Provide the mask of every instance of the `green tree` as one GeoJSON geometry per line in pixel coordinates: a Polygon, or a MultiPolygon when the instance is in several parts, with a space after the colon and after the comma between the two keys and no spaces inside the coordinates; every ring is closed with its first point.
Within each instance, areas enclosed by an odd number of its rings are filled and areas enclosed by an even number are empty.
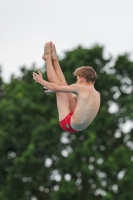
{"type": "MultiPolygon", "coordinates": [[[[25,66],[21,68],[21,76],[16,78],[13,75],[9,84],[3,82],[1,77],[0,82],[3,96],[0,96],[0,199],[5,200],[28,200],[32,199],[43,200],[74,200],[72,199],[81,200],[125,200],[127,199],[132,200],[132,193],[133,183],[132,179],[133,169],[133,158],[132,154],[133,148],[133,142],[132,129],[126,132],[125,126],[131,122],[133,118],[133,108],[132,103],[133,95],[132,91],[133,85],[132,79],[133,75],[133,64],[128,54],[118,56],[115,61],[111,57],[107,59],[104,56],[104,48],[98,45],[88,49],[86,49],[80,46],[73,50],[65,53],[64,59],[60,59],[61,66],[69,84],[73,83],[76,79],[71,75],[75,68],[85,65],[90,65],[96,70],[98,77],[95,87],[101,93],[101,106],[98,115],[92,123],[87,129],[76,134],[72,134],[62,131],[58,124],[58,117],[55,94],[47,95],[43,93],[43,88],[32,80],[32,71],[38,69],[34,64],[29,71],[25,66]]],[[[41,70],[46,79],[45,67],[41,70]]]]}

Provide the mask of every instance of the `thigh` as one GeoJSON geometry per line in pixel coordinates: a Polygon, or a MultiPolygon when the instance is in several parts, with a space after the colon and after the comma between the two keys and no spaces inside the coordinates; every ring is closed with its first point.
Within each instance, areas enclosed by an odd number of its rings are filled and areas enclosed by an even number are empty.
{"type": "MultiPolygon", "coordinates": [[[[69,100],[69,104],[71,111],[75,111],[74,110],[76,106],[76,102],[73,96],[72,97],[72,93],[65,93],[67,96],[69,100]]],[[[65,83],[62,83],[62,85],[67,86],[68,85],[67,82],[63,82],[65,83]]]]}
{"type": "Polygon", "coordinates": [[[56,95],[57,105],[59,117],[59,121],[63,120],[72,110],[71,111],[71,107],[69,99],[66,93],[57,92],[56,95]]]}
{"type": "Polygon", "coordinates": [[[77,103],[71,93],[67,93],[68,98],[70,103],[71,110],[74,111],[75,108],[77,103]]]}

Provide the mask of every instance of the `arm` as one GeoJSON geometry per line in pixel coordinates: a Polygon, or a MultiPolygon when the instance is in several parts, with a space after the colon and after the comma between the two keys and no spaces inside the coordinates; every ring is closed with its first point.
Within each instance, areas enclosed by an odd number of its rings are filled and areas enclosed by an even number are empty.
{"type": "Polygon", "coordinates": [[[74,93],[78,94],[78,88],[77,84],[73,84],[69,86],[65,86],[59,85],[52,83],[50,83],[44,80],[40,71],[39,70],[37,75],[34,71],[33,74],[33,79],[44,87],[45,87],[50,90],[56,92],[63,92],[74,93]]]}

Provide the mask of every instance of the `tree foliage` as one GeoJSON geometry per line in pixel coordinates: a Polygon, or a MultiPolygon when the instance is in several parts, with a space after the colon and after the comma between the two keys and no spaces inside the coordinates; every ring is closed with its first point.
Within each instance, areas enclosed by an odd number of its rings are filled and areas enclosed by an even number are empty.
{"type": "MultiPolygon", "coordinates": [[[[120,55],[116,59],[104,57],[104,48],[98,45],[88,49],[86,49],[80,46],[73,50],[65,53],[64,59],[60,59],[60,64],[69,84],[73,83],[75,79],[71,73],[78,67],[88,65],[93,67],[99,76],[94,87],[101,93],[101,106],[98,115],[92,123],[87,129],[76,134],[72,134],[62,131],[58,123],[58,117],[55,94],[45,94],[42,87],[33,81],[32,76],[32,71],[38,70],[34,64],[29,71],[25,66],[21,68],[21,73],[20,77],[12,76],[9,83],[4,83],[0,75],[0,199],[5,200],[60,200],[64,199],[67,200],[95,200],[121,200],[132,199],[133,178],[133,131],[129,126],[133,119],[133,107],[132,103],[133,95],[132,88],[133,90],[133,64],[128,54],[120,55]]],[[[41,70],[46,79],[45,66],[41,70]]]]}

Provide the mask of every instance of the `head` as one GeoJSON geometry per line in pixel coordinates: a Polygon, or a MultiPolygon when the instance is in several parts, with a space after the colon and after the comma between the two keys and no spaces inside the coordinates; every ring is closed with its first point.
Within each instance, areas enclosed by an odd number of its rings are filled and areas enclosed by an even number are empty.
{"type": "Polygon", "coordinates": [[[74,76],[77,76],[81,78],[84,78],[86,82],[90,83],[90,82],[94,84],[96,80],[97,76],[97,75],[93,68],[89,66],[83,66],[78,68],[74,71],[73,75],[74,73],[74,76]]]}

